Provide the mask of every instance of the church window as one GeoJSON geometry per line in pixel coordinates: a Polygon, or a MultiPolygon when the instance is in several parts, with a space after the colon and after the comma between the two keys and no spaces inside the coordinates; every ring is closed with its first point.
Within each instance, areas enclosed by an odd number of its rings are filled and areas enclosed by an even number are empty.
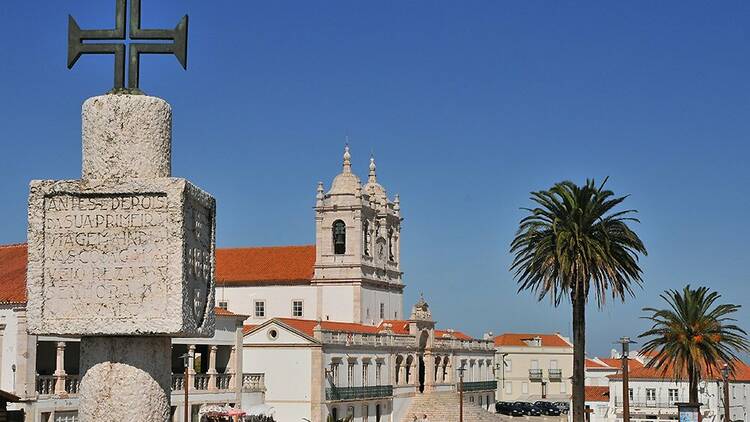
{"type": "Polygon", "coordinates": [[[301,300],[296,300],[292,301],[292,316],[295,317],[302,317],[303,315],[303,301],[301,300]]]}
{"type": "Polygon", "coordinates": [[[369,245],[370,236],[369,231],[369,223],[366,219],[363,223],[363,252],[364,256],[370,256],[369,245]]]}
{"type": "Polygon", "coordinates": [[[254,304],[254,311],[255,317],[261,318],[265,317],[265,301],[261,300],[256,300],[254,304]]]}
{"type": "Polygon", "coordinates": [[[334,254],[341,255],[346,254],[346,227],[345,223],[341,220],[336,220],[333,224],[333,236],[334,254]]]}
{"type": "Polygon", "coordinates": [[[385,318],[385,305],[384,303],[380,303],[380,318],[383,319],[385,318]]]}

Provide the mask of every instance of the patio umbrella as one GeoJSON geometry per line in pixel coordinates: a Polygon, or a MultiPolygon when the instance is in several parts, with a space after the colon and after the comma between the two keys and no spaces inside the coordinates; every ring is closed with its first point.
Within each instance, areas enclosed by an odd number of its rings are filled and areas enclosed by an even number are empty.
{"type": "Polygon", "coordinates": [[[246,414],[250,416],[267,416],[269,417],[274,415],[275,411],[274,407],[266,404],[258,404],[260,405],[255,405],[246,410],[246,414]]]}

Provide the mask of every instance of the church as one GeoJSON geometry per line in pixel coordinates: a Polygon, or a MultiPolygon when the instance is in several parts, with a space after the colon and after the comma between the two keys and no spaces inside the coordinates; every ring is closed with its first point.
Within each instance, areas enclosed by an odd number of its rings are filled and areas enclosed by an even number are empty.
{"type": "MultiPolygon", "coordinates": [[[[479,340],[454,329],[437,327],[428,304],[423,297],[406,312],[403,301],[404,281],[400,267],[401,209],[398,196],[389,200],[385,188],[378,183],[375,161],[371,159],[368,178],[364,186],[352,169],[350,150],[346,147],[341,171],[327,190],[319,183],[315,197],[315,245],[302,246],[219,248],[216,252],[216,332],[213,338],[176,338],[172,340],[172,421],[183,422],[184,385],[190,389],[191,421],[199,421],[208,407],[218,405],[246,408],[273,406],[276,421],[325,421],[331,416],[339,420],[351,415],[358,422],[409,422],[414,414],[428,413],[449,420],[458,420],[458,383],[463,380],[466,420],[486,420],[494,406],[496,391],[495,342],[488,336],[479,340]],[[181,356],[188,352],[196,357],[185,378],[181,356]]],[[[24,421],[77,422],[80,348],[78,337],[28,335],[26,319],[26,244],[0,246],[0,389],[18,396],[20,403],[9,403],[9,409],[23,414],[24,421]]]]}

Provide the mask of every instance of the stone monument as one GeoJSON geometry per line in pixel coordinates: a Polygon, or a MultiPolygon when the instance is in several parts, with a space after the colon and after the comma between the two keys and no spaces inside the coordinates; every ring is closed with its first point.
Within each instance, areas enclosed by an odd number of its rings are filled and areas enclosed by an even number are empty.
{"type": "MultiPolygon", "coordinates": [[[[32,181],[30,186],[28,246],[28,325],[30,334],[81,336],[81,372],[79,416],[82,422],[107,421],[168,422],[170,414],[171,337],[210,337],[214,333],[215,199],[184,179],[171,177],[172,110],[163,99],[139,94],[137,70],[131,61],[129,88],[122,86],[124,69],[116,69],[115,88],[112,93],[87,99],[82,108],[83,165],[81,180],[32,181]]],[[[181,31],[140,30],[140,0],[131,0],[131,33],[158,35],[157,39],[175,39],[181,31]]],[[[82,31],[71,17],[69,50],[97,44],[81,44],[81,39],[106,38],[106,31],[82,31]]],[[[114,32],[125,28],[125,0],[116,0],[118,23],[114,32]]],[[[131,58],[148,49],[142,44],[129,44],[131,58]]],[[[125,45],[105,44],[106,48],[124,52],[125,45]]],[[[158,49],[168,50],[172,44],[159,44],[158,49]]],[[[187,17],[182,22],[186,37],[187,17]]],[[[92,51],[82,50],[68,58],[92,51]]]]}

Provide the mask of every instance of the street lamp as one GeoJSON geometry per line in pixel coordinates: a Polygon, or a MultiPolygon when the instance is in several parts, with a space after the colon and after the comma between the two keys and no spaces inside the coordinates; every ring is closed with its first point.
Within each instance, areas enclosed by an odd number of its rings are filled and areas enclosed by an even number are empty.
{"type": "Polygon", "coordinates": [[[189,422],[189,404],[188,400],[189,396],[189,370],[191,354],[190,355],[189,351],[184,354],[178,357],[183,359],[184,371],[183,385],[184,389],[184,422],[189,422]]]}
{"type": "Polygon", "coordinates": [[[729,382],[730,369],[729,365],[725,363],[722,368],[721,371],[723,379],[723,384],[724,406],[724,422],[730,422],[729,403],[729,387],[728,380],[729,382]]]}
{"type": "Polygon", "coordinates": [[[623,422],[630,422],[629,405],[629,379],[628,375],[629,353],[630,344],[634,344],[637,342],[631,341],[629,337],[621,337],[617,343],[622,344],[622,352],[621,356],[623,380],[623,422]]]}
{"type": "Polygon", "coordinates": [[[499,356],[501,356],[501,363],[496,364],[495,366],[496,372],[500,371],[501,376],[500,377],[500,396],[499,398],[501,402],[504,398],[504,375],[505,361],[505,357],[509,354],[507,353],[503,353],[499,356]]]}
{"type": "Polygon", "coordinates": [[[466,369],[463,363],[457,370],[459,377],[459,387],[458,385],[459,391],[459,422],[463,422],[463,386],[464,372],[466,369]]]}

